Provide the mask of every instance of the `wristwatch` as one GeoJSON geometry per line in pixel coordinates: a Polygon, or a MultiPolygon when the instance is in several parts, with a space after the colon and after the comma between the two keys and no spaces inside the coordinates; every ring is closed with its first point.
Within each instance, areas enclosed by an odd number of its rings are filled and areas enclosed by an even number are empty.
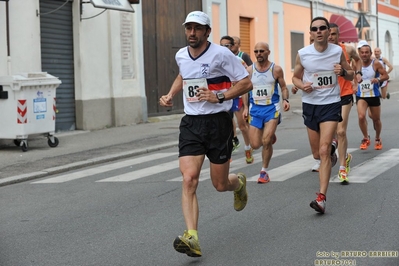
{"type": "Polygon", "coordinates": [[[360,71],[356,71],[355,74],[360,74],[362,77],[362,72],[360,71]]]}
{"type": "Polygon", "coordinates": [[[289,103],[289,100],[287,99],[283,99],[283,101],[287,101],[285,102],[289,103]]]}
{"type": "Polygon", "coordinates": [[[216,96],[219,101],[219,103],[223,103],[224,99],[225,101],[225,96],[223,92],[220,92],[216,93],[216,96]]]}

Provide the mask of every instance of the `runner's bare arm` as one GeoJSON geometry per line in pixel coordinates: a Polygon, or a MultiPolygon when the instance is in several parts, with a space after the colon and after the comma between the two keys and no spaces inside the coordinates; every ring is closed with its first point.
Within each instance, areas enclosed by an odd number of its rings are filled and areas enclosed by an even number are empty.
{"type": "Polygon", "coordinates": [[[299,54],[297,54],[294,69],[294,73],[292,79],[292,81],[295,87],[303,90],[304,85],[302,79],[304,69],[300,61],[299,54]]]}
{"type": "Polygon", "coordinates": [[[393,67],[391,63],[384,57],[383,56],[383,61],[386,65],[387,66],[388,66],[387,74],[389,74],[393,69],[393,67]]]}
{"type": "Polygon", "coordinates": [[[179,73],[172,85],[170,90],[168,94],[166,95],[161,96],[160,100],[159,101],[160,105],[165,107],[169,107],[173,106],[173,101],[172,103],[173,96],[179,92],[183,87],[183,79],[181,75],[179,73]]]}
{"type": "Polygon", "coordinates": [[[277,81],[279,84],[280,85],[283,102],[283,105],[284,111],[288,111],[290,109],[290,105],[288,100],[289,98],[289,91],[286,85],[286,83],[284,77],[284,73],[281,67],[277,65],[275,65],[274,72],[274,76],[276,77],[277,81]]]}
{"type": "MultiPolygon", "coordinates": [[[[374,67],[379,74],[380,74],[379,78],[376,78],[372,80],[377,80],[377,82],[382,82],[388,80],[389,78],[389,76],[387,72],[383,66],[378,60],[374,60],[374,67]]],[[[376,82],[372,82],[375,83],[377,83],[376,82]]]]}
{"type": "Polygon", "coordinates": [[[353,80],[354,76],[354,72],[355,72],[352,68],[348,63],[346,60],[344,53],[341,53],[341,60],[340,64],[341,66],[341,70],[339,74],[339,75],[343,76],[344,79],[349,81],[353,80]]]}

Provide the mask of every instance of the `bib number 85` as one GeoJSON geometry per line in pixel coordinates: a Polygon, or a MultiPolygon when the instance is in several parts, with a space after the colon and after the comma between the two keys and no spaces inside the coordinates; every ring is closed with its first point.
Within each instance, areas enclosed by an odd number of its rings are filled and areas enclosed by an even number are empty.
{"type": "Polygon", "coordinates": [[[194,97],[196,96],[197,88],[198,90],[199,86],[188,86],[188,93],[189,97],[194,97]]]}

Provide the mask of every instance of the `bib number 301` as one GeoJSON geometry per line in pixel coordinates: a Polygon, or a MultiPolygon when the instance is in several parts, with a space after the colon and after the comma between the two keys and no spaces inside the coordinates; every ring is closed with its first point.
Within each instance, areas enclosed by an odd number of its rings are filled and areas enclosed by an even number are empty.
{"type": "Polygon", "coordinates": [[[336,74],[332,71],[328,71],[324,72],[321,72],[313,74],[313,88],[317,89],[321,89],[330,88],[334,87],[337,82],[337,78],[336,74]]]}

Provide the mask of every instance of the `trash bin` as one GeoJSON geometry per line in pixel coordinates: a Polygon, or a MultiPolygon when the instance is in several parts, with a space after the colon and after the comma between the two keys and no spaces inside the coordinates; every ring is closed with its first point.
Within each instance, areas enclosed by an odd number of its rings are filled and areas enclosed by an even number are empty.
{"type": "Polygon", "coordinates": [[[24,73],[8,76],[0,77],[0,139],[13,139],[15,144],[20,147],[25,153],[28,149],[28,136],[34,134],[43,134],[47,137],[49,147],[57,147],[60,141],[54,136],[55,128],[56,104],[56,88],[62,83],[59,79],[45,72],[37,72],[33,73],[24,73]]]}

